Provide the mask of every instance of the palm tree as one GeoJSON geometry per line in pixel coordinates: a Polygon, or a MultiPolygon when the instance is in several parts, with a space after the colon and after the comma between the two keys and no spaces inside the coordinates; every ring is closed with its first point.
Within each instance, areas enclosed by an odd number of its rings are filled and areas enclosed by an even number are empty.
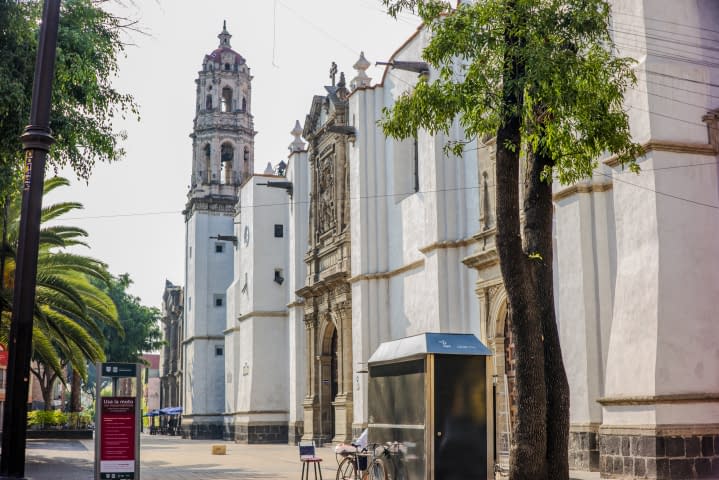
{"type": "MultiPolygon", "coordinates": [[[[62,202],[45,207],[42,212],[37,278],[37,286],[33,330],[33,365],[31,370],[40,382],[45,408],[50,408],[52,387],[58,378],[65,383],[64,369],[69,366],[73,371],[73,379],[87,378],[87,362],[104,361],[102,325],[110,325],[122,332],[122,327],[118,320],[116,307],[110,297],[89,280],[93,279],[105,283],[109,282],[110,276],[105,263],[89,257],[68,252],[66,248],[81,245],[88,246],[83,240],[88,233],[78,227],[46,224],[64,214],[82,208],[78,202],[62,202]]],[[[4,313],[12,310],[11,298],[15,265],[14,259],[20,215],[20,200],[17,195],[10,203],[8,215],[8,247],[5,262],[5,280],[0,297],[0,307],[4,313]]],[[[66,178],[54,177],[45,182],[45,195],[59,186],[70,185],[66,178]]],[[[0,342],[6,343],[9,331],[9,322],[3,321],[0,327],[0,342]]]]}

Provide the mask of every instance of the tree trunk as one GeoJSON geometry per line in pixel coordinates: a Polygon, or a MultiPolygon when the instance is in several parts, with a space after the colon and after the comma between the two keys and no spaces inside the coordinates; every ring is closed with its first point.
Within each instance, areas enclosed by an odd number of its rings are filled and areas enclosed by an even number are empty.
{"type": "Polygon", "coordinates": [[[41,378],[39,382],[44,404],[44,410],[48,411],[53,410],[52,405],[52,389],[54,382],[55,377],[54,375],[50,377],[42,379],[41,378]]]}
{"type": "Polygon", "coordinates": [[[554,306],[553,281],[553,253],[552,230],[553,217],[552,188],[550,181],[542,180],[541,175],[545,167],[553,165],[551,158],[546,152],[540,151],[531,156],[527,180],[528,184],[524,203],[525,221],[524,234],[527,252],[534,255],[530,260],[531,284],[535,287],[534,298],[530,300],[530,308],[540,313],[540,318],[544,348],[544,369],[547,400],[547,459],[548,479],[568,480],[569,386],[561,354],[561,350],[554,306]]]}
{"type": "Polygon", "coordinates": [[[80,412],[82,408],[81,403],[81,377],[77,370],[72,369],[71,395],[70,404],[70,412],[80,412]]]}
{"type": "MultiPolygon", "coordinates": [[[[510,480],[543,480],[547,478],[546,454],[547,450],[547,408],[541,314],[537,307],[537,293],[531,281],[530,266],[522,246],[519,197],[519,168],[521,137],[521,114],[523,107],[523,93],[516,81],[524,76],[524,65],[516,53],[521,41],[516,34],[517,28],[510,19],[505,31],[506,50],[504,64],[503,100],[505,111],[503,116],[504,122],[497,130],[496,176],[497,228],[496,243],[502,275],[508,299],[509,319],[515,347],[516,373],[515,380],[519,407],[513,434],[514,439],[510,456],[510,480]]],[[[510,2],[509,11],[514,8],[510,2]]]]}

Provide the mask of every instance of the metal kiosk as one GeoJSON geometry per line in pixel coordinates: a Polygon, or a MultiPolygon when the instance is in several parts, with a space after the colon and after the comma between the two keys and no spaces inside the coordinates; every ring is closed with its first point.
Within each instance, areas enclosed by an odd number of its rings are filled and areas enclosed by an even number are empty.
{"type": "Polygon", "coordinates": [[[369,359],[368,410],[368,439],[370,444],[389,445],[384,463],[391,478],[401,480],[487,479],[487,420],[486,359],[492,352],[472,334],[425,333],[381,344],[369,359]]]}

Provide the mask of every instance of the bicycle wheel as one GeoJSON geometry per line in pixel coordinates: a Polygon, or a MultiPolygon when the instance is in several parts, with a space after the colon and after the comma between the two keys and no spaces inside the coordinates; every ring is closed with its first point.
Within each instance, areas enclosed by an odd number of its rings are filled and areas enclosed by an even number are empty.
{"type": "Polygon", "coordinates": [[[388,474],[388,471],[385,463],[382,459],[376,458],[372,462],[369,466],[368,471],[368,480],[391,480],[391,478],[388,474]]]}
{"type": "Polygon", "coordinates": [[[336,480],[355,480],[358,478],[356,474],[356,469],[354,460],[353,456],[349,455],[340,462],[337,471],[336,480]]]}

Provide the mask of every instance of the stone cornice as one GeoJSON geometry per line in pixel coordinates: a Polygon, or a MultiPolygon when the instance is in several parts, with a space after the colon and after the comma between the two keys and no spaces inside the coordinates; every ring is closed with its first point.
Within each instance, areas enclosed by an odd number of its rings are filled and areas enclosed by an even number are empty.
{"type": "MultiPolygon", "coordinates": [[[[226,412],[225,415],[234,415],[232,416],[241,415],[248,415],[271,414],[287,414],[290,412],[287,410],[253,410],[249,411],[242,411],[226,412]]],[[[264,424],[268,422],[259,422],[259,424],[264,424]]],[[[249,424],[252,425],[252,423],[249,424]]]]}
{"type": "Polygon", "coordinates": [[[496,248],[491,248],[491,249],[476,253],[466,257],[462,261],[466,266],[478,270],[482,270],[498,264],[499,260],[498,254],[496,248]]]}
{"type": "Polygon", "coordinates": [[[239,316],[237,320],[240,321],[253,317],[286,317],[289,315],[287,311],[253,311],[239,316]]]}
{"type": "Polygon", "coordinates": [[[305,303],[303,300],[299,299],[296,300],[286,305],[288,309],[294,308],[297,307],[302,307],[306,304],[305,303]]]}
{"type": "Polygon", "coordinates": [[[459,248],[464,247],[470,245],[476,241],[473,237],[471,238],[462,239],[458,240],[454,240],[438,241],[423,247],[419,247],[419,251],[425,255],[435,250],[444,249],[459,248]]]}
{"type": "Polygon", "coordinates": [[[601,183],[581,184],[575,184],[558,191],[559,192],[554,193],[552,198],[555,203],[565,198],[567,198],[576,194],[587,193],[599,193],[608,191],[613,188],[613,184],[610,182],[599,182],[601,183]]]}
{"type": "Polygon", "coordinates": [[[598,399],[597,402],[604,406],[627,406],[648,405],[671,404],[704,403],[719,403],[719,393],[708,393],[701,392],[697,393],[673,394],[660,395],[604,397],[598,399]]]}
{"type": "Polygon", "coordinates": [[[719,430],[719,424],[714,423],[702,424],[696,424],[688,424],[630,425],[603,425],[599,427],[599,431],[600,435],[630,435],[653,436],[685,436],[716,435],[719,430]]]}
{"type": "Polygon", "coordinates": [[[206,336],[193,336],[183,340],[182,345],[190,343],[196,340],[224,340],[224,336],[212,335],[208,335],[206,336]]]}
{"type": "Polygon", "coordinates": [[[410,263],[391,271],[357,275],[349,279],[349,283],[356,283],[365,280],[370,280],[387,279],[401,274],[424,266],[425,260],[421,259],[414,262],[410,263]]]}
{"type": "Polygon", "coordinates": [[[238,326],[234,326],[234,327],[227,329],[223,330],[223,334],[226,335],[236,332],[238,332],[240,331],[240,327],[238,326]]]}
{"type": "MultiPolygon", "coordinates": [[[[708,143],[701,143],[681,142],[657,140],[650,140],[641,145],[645,152],[656,151],[691,154],[706,155],[712,156],[718,153],[716,147],[708,143]]],[[[619,166],[618,156],[615,155],[603,160],[603,163],[611,167],[615,167],[619,166]]]]}

